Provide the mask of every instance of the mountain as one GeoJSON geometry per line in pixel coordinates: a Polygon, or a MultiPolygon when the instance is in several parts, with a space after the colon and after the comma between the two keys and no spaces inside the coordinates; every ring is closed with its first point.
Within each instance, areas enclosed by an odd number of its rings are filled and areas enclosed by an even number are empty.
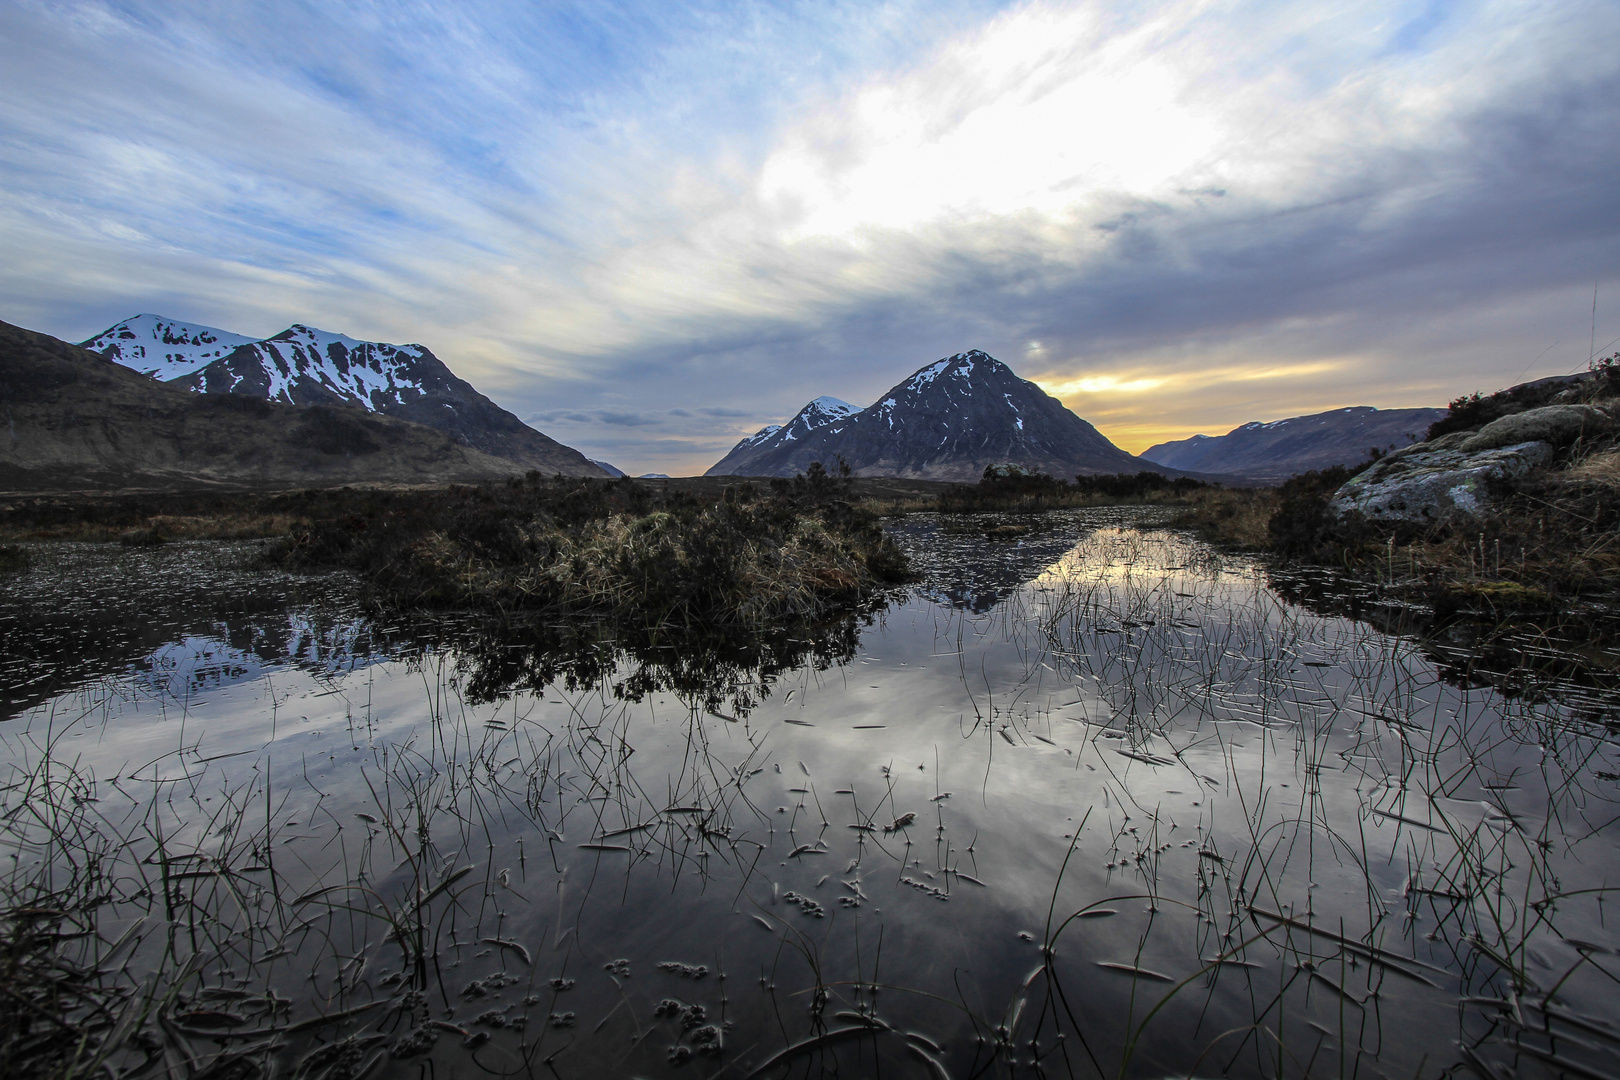
{"type": "Polygon", "coordinates": [[[457,376],[425,346],[368,342],[298,324],[269,338],[254,339],[150,315],[141,315],[114,326],[83,343],[84,347],[150,376],[200,393],[227,394],[292,404],[350,406],[439,429],[465,445],[530,469],[579,476],[606,475],[582,455],[522,423],[457,376]]]}
{"type": "Polygon", "coordinates": [[[151,314],[141,314],[117,324],[81,345],[150,377],[165,381],[189,375],[212,361],[227,355],[239,346],[252,343],[255,339],[207,326],[179,322],[151,314]]]}
{"type": "Polygon", "coordinates": [[[708,470],[706,475],[752,475],[748,470],[752,461],[765,459],[773,452],[805,439],[811,432],[852,416],[861,411],[857,407],[834,397],[822,396],[810,401],[786,425],[769,425],[741,441],[719,462],[708,470]]]}
{"type": "Polygon", "coordinates": [[[1429,425],[1448,413],[1444,408],[1380,409],[1362,406],[1268,422],[1249,422],[1222,436],[1196,435],[1188,439],[1161,443],[1143,452],[1141,457],[1166,467],[1184,471],[1235,475],[1253,479],[1280,480],[1309,470],[1360,463],[1372,447],[1384,451],[1406,446],[1422,438],[1429,425]]]}
{"type": "Polygon", "coordinates": [[[594,465],[600,468],[609,476],[615,478],[625,477],[627,474],[613,465],[605,461],[597,459],[587,459],[594,465]]]}
{"type": "Polygon", "coordinates": [[[115,490],[213,487],[287,489],[362,483],[424,484],[501,479],[520,470],[514,463],[465,446],[443,431],[351,407],[290,405],[237,395],[194,394],[176,384],[159,382],[99,354],[45,335],[0,322],[0,405],[7,427],[0,430],[0,489],[20,491],[115,490]]]}
{"type": "Polygon", "coordinates": [[[795,436],[789,439],[767,429],[741,442],[707,473],[713,475],[793,476],[818,460],[831,467],[841,456],[858,475],[975,482],[989,464],[1009,462],[1056,476],[1137,471],[1150,466],[1117,447],[1059,402],[988,354],[975,350],[945,358],[919,370],[866,409],[834,417],[800,433],[792,427],[799,417],[782,428],[795,436]]]}

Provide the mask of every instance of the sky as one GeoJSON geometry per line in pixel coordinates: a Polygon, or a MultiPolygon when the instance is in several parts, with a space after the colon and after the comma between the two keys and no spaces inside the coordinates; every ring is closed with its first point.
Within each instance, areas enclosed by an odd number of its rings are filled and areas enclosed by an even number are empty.
{"type": "Polygon", "coordinates": [[[0,319],[78,342],[140,311],[262,336],[299,322],[364,339],[427,345],[457,373],[546,434],[632,472],[701,473],[741,438],[825,393],[863,406],[933,359],[981,347],[1053,394],[1124,448],[1343,406],[1416,407],[1582,367],[1620,338],[1620,3],[1594,2],[992,2],[988,0],[697,2],[55,3],[0,3],[0,319]]]}

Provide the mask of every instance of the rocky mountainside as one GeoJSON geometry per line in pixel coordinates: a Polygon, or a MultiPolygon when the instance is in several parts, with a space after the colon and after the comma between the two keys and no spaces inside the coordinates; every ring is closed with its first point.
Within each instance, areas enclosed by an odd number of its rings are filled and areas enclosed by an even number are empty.
{"type": "Polygon", "coordinates": [[[185,324],[153,315],[141,315],[116,325],[84,343],[84,347],[150,376],[201,393],[226,394],[299,405],[350,406],[439,429],[465,445],[528,468],[567,475],[598,476],[606,474],[578,452],[525,425],[457,376],[425,346],[368,342],[298,324],[267,339],[253,339],[212,328],[185,324]]]}
{"type": "Polygon", "coordinates": [[[521,470],[510,460],[494,457],[462,444],[442,431],[349,406],[284,404],[249,396],[192,393],[177,384],[160,382],[91,351],[39,333],[0,322],[0,405],[7,427],[0,434],[0,489],[11,491],[152,490],[206,487],[289,489],[361,483],[425,484],[500,479],[521,470]]]}
{"type": "Polygon", "coordinates": [[[705,475],[756,475],[750,471],[754,461],[763,459],[791,444],[802,442],[814,431],[850,417],[859,412],[859,408],[837,398],[822,396],[810,401],[785,425],[769,425],[741,441],[719,462],[708,470],[705,475]]]}
{"type": "Polygon", "coordinates": [[[1369,407],[1353,407],[1264,423],[1250,422],[1222,436],[1196,435],[1187,439],[1158,444],[1141,453],[1142,458],[1173,469],[1208,474],[1225,474],[1260,480],[1280,480],[1306,471],[1341,465],[1353,465],[1365,460],[1373,447],[1385,452],[1405,447],[1424,437],[1429,426],[1447,414],[1445,408],[1379,409],[1369,407]]]}
{"type": "Polygon", "coordinates": [[[1114,446],[1093,427],[1035,385],[1018,377],[1009,367],[980,350],[973,350],[936,361],[889,390],[867,409],[831,420],[789,441],[761,432],[758,447],[738,446],[709,472],[713,476],[723,466],[736,475],[793,476],[818,460],[831,467],[841,456],[858,475],[975,482],[987,465],[1008,462],[1059,477],[1087,474],[1131,472],[1154,467],[1114,446]]]}

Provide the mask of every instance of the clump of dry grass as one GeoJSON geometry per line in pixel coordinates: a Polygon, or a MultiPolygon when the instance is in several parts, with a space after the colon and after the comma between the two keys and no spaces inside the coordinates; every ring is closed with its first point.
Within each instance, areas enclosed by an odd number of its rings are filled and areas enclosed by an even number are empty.
{"type": "Polygon", "coordinates": [[[1610,448],[1590,455],[1563,473],[1561,478],[1567,483],[1578,484],[1595,484],[1611,488],[1620,486],[1620,448],[1610,448]]]}
{"type": "Polygon", "coordinates": [[[875,514],[849,504],[846,479],[816,469],[795,481],[777,481],[768,492],[739,485],[715,500],[658,491],[630,482],[532,479],[503,487],[460,489],[407,502],[380,504],[376,512],[295,529],[266,556],[275,562],[296,567],[342,566],[362,574],[377,600],[392,606],[592,614],[626,627],[695,630],[736,627],[763,628],[777,621],[814,619],[905,579],[906,556],[881,530],[875,514]]]}
{"type": "Polygon", "coordinates": [[[1209,487],[1194,491],[1183,497],[1189,509],[1174,523],[1178,526],[1193,529],[1208,542],[1225,547],[1264,549],[1271,545],[1270,524],[1278,509],[1279,501],[1277,490],[1269,488],[1231,489],[1209,487]]]}

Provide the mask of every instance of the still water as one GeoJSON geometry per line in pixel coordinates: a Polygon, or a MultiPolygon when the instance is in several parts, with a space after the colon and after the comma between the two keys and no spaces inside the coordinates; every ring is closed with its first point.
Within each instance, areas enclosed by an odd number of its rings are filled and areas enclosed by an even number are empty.
{"type": "Polygon", "coordinates": [[[1059,513],[1013,544],[916,516],[898,526],[925,580],[884,608],[794,636],[629,658],[579,628],[368,620],[342,578],[301,579],[242,571],[247,545],[177,545],[149,552],[63,547],[2,587],[6,718],[0,725],[5,857],[15,874],[94,877],[98,944],[84,946],[158,1004],[165,1021],[113,1063],[180,1075],[689,1077],[694,1076],[1620,1076],[1620,910],[1620,692],[1540,653],[1470,668],[1468,647],[1396,633],[1284,600],[1260,563],[1218,553],[1134,510],[1059,513]]]}

